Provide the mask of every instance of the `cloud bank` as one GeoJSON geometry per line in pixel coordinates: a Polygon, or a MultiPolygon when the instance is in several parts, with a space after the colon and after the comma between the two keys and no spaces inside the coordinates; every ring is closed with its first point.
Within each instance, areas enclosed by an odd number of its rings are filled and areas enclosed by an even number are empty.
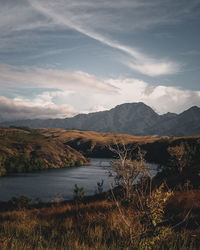
{"type": "Polygon", "coordinates": [[[34,99],[30,100],[18,97],[19,98],[10,99],[3,96],[0,96],[0,122],[3,121],[19,120],[24,119],[33,119],[40,118],[38,119],[59,118],[73,117],[77,113],[74,108],[69,105],[65,104],[66,105],[56,105],[56,104],[52,102],[52,98],[49,93],[43,93],[43,95],[39,95],[34,99]]]}
{"type": "Polygon", "coordinates": [[[31,119],[36,118],[60,118],[69,117],[79,113],[99,111],[109,109],[119,104],[130,102],[143,102],[155,109],[158,113],[162,114],[170,111],[171,112],[179,113],[195,105],[200,106],[200,91],[185,90],[177,87],[160,85],[153,86],[142,80],[133,78],[98,78],[83,72],[70,72],[62,70],[37,68],[33,67],[15,67],[7,65],[3,65],[0,69],[0,90],[2,91],[9,86],[11,89],[17,88],[19,93],[10,98],[3,96],[0,97],[0,108],[1,120],[23,119],[27,118],[31,119]],[[27,90],[32,87],[43,88],[43,93],[34,95],[34,97],[24,95],[22,91],[27,90]],[[52,91],[48,91],[50,87],[52,91]]]}

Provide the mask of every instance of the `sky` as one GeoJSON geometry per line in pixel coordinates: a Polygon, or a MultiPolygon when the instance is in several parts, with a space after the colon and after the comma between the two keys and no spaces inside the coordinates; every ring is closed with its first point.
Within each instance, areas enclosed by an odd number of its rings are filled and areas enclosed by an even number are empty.
{"type": "Polygon", "coordinates": [[[142,102],[150,106],[159,114],[170,112],[180,113],[192,106],[200,106],[200,0],[194,0],[72,0],[0,0],[0,120],[14,120],[30,118],[61,118],[70,117],[80,113],[86,113],[107,110],[123,103],[142,102]]]}

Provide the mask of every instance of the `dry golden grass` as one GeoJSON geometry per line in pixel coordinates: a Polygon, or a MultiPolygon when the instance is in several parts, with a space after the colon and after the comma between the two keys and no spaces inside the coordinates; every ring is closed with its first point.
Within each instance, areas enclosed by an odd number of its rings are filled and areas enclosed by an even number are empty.
{"type": "Polygon", "coordinates": [[[111,133],[106,133],[91,131],[71,130],[65,130],[56,128],[54,129],[35,129],[38,131],[42,134],[49,137],[53,136],[54,138],[58,138],[63,141],[69,141],[74,140],[78,138],[80,138],[84,141],[88,141],[89,140],[97,143],[106,145],[115,142],[123,142],[126,144],[137,142],[146,143],[152,143],[161,140],[168,140],[173,141],[179,139],[187,139],[198,138],[200,141],[200,136],[194,136],[176,137],[172,137],[164,136],[166,137],[145,136],[137,136],[125,134],[111,133]]]}
{"type": "Polygon", "coordinates": [[[0,156],[3,155],[7,157],[17,157],[21,154],[25,154],[30,157],[33,157],[38,160],[44,163],[48,167],[55,168],[59,168],[65,166],[68,161],[70,166],[71,162],[75,162],[81,161],[83,164],[88,162],[82,154],[78,152],[74,149],[69,146],[64,145],[62,141],[60,140],[45,136],[37,131],[35,130],[31,130],[27,131],[22,129],[8,128],[0,128],[0,156]]]}
{"type": "Polygon", "coordinates": [[[125,144],[127,144],[135,142],[141,142],[145,143],[158,141],[160,139],[155,137],[141,136],[136,136],[125,134],[107,133],[103,133],[91,131],[72,130],[52,129],[39,129],[38,131],[45,135],[45,136],[57,138],[64,142],[75,140],[75,139],[80,138],[83,142],[88,141],[102,145],[106,145],[114,143],[122,142],[125,144]]]}
{"type": "MultiPolygon", "coordinates": [[[[38,208],[34,208],[27,210],[1,212],[0,217],[1,222],[0,227],[0,249],[32,249],[116,249],[197,249],[199,242],[200,230],[196,223],[192,229],[187,228],[187,225],[182,225],[178,232],[170,229],[166,226],[164,231],[165,235],[160,239],[150,238],[145,240],[139,237],[142,225],[140,221],[135,219],[134,208],[129,206],[122,207],[124,215],[134,222],[132,230],[133,235],[139,236],[131,242],[130,233],[123,221],[115,202],[106,201],[95,201],[84,204],[61,204],[53,204],[48,207],[38,208]],[[156,245],[151,243],[156,240],[156,245]],[[144,244],[149,248],[144,248],[144,244]]],[[[169,201],[168,207],[172,210],[168,211],[169,215],[168,219],[173,216],[178,217],[180,221],[184,220],[187,210],[191,209],[189,220],[198,221],[200,216],[196,212],[200,207],[200,190],[192,190],[181,193],[177,191],[169,201]]]]}

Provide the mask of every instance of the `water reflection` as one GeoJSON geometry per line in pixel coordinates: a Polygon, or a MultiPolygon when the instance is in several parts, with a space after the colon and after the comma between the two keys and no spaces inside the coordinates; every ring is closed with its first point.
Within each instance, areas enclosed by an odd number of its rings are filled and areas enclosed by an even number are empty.
{"type": "Polygon", "coordinates": [[[104,180],[104,184],[103,186],[104,190],[109,190],[110,184],[114,181],[108,175],[109,165],[110,159],[91,159],[91,165],[87,166],[76,167],[61,169],[52,169],[38,172],[30,173],[26,173],[14,174],[4,177],[0,178],[0,200],[6,201],[10,199],[14,196],[26,195],[34,199],[38,197],[43,201],[48,202],[53,200],[56,195],[60,194],[63,199],[72,199],[73,195],[74,185],[76,184],[81,187],[83,187],[86,195],[90,195],[94,194],[97,187],[97,182],[104,180]]]}
{"type": "MultiPolygon", "coordinates": [[[[38,172],[30,173],[26,173],[14,174],[4,177],[0,177],[0,200],[6,201],[10,199],[14,196],[26,195],[33,199],[39,197],[42,201],[47,202],[52,201],[58,194],[64,199],[72,199],[73,197],[74,185],[76,184],[80,187],[84,188],[85,195],[90,195],[94,194],[97,189],[97,182],[101,182],[101,180],[104,180],[103,187],[103,191],[108,190],[113,182],[113,178],[109,176],[108,172],[110,168],[110,159],[91,159],[91,165],[87,166],[76,167],[61,169],[52,169],[38,172]]],[[[150,164],[151,169],[155,169],[156,169],[156,165],[150,164]]],[[[152,174],[154,175],[157,171],[153,170],[152,174]]]]}

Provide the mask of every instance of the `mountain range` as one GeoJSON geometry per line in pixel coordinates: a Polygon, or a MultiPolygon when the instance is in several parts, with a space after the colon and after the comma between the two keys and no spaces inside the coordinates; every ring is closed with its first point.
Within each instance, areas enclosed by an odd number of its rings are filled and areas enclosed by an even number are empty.
{"type": "Polygon", "coordinates": [[[138,103],[127,103],[119,105],[110,110],[86,114],[81,114],[74,116],[76,117],[61,119],[32,119],[4,122],[0,123],[0,126],[24,126],[32,128],[56,128],[69,129],[88,130],[100,132],[109,132],[148,136],[183,136],[200,135],[200,107],[194,106],[187,110],[179,114],[169,113],[162,115],[157,114],[152,108],[141,102],[138,103]]]}

